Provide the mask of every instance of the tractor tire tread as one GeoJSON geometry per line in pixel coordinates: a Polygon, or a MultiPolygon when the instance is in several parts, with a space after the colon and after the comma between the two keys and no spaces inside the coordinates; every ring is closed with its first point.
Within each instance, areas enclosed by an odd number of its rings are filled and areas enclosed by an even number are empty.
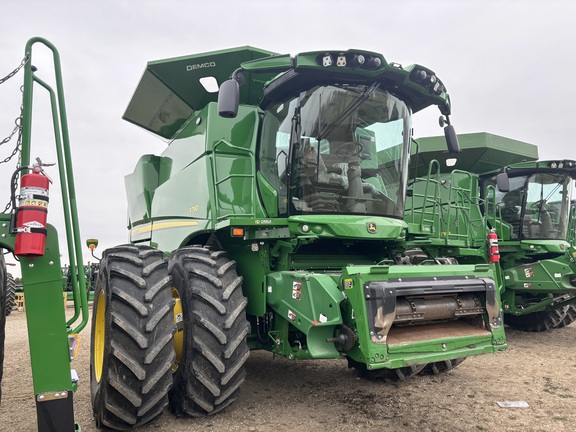
{"type": "Polygon", "coordinates": [[[562,328],[567,326],[571,324],[576,321],[576,305],[574,304],[570,304],[567,309],[565,317],[562,320],[556,327],[557,328],[562,328]]]}
{"type": "MultiPolygon", "coordinates": [[[[96,424],[119,430],[126,430],[141,426],[157,418],[168,404],[168,393],[172,385],[171,369],[175,359],[175,354],[171,343],[174,330],[174,323],[172,310],[174,302],[171,292],[171,281],[167,272],[167,264],[161,251],[143,246],[123,245],[104,251],[95,290],[95,302],[102,289],[106,297],[106,334],[104,352],[105,358],[100,382],[96,382],[93,368],[91,372],[91,395],[96,424]]],[[[93,314],[93,335],[96,315],[96,309],[93,314]]],[[[93,353],[90,363],[94,364],[93,353]]]]}
{"type": "Polygon", "coordinates": [[[540,332],[549,331],[559,326],[566,316],[568,307],[566,307],[559,309],[552,309],[530,313],[525,315],[516,316],[512,315],[505,315],[504,320],[505,324],[514,329],[527,332],[540,332]]]}
{"type": "Polygon", "coordinates": [[[9,316],[14,309],[15,308],[16,286],[15,280],[12,274],[7,273],[7,278],[5,292],[4,296],[5,298],[5,316],[9,316]]]}
{"type": "Polygon", "coordinates": [[[202,417],[220,411],[237,399],[242,384],[246,376],[244,365],[249,355],[249,351],[246,340],[250,327],[245,315],[247,301],[242,292],[242,278],[237,275],[235,261],[229,259],[226,251],[216,251],[208,247],[190,246],[175,251],[169,259],[169,271],[179,292],[185,318],[183,358],[175,375],[175,385],[170,394],[170,407],[177,416],[183,413],[193,417],[202,417]]]}
{"type": "Polygon", "coordinates": [[[460,365],[467,357],[462,358],[454,359],[435,362],[430,363],[419,373],[422,375],[439,375],[450,371],[460,365]]]}

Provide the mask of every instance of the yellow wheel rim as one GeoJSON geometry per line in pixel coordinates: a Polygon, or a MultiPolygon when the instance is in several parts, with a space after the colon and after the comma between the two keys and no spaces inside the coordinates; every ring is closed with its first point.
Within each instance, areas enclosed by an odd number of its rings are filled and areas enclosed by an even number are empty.
{"type": "Polygon", "coordinates": [[[182,356],[184,341],[184,326],[183,313],[181,301],[177,290],[173,288],[172,291],[172,296],[175,301],[174,310],[174,323],[176,327],[176,332],[174,336],[174,349],[176,354],[176,358],[175,362],[172,367],[172,372],[177,372],[182,356]]]}
{"type": "Polygon", "coordinates": [[[104,292],[102,290],[99,294],[95,305],[96,315],[93,339],[94,359],[94,369],[96,381],[99,383],[102,375],[104,355],[105,335],[105,327],[106,305],[104,292]]]}

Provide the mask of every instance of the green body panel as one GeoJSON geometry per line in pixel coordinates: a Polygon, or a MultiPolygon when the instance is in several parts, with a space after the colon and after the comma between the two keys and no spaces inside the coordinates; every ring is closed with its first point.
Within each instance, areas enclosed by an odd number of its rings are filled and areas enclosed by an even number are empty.
{"type": "Polygon", "coordinates": [[[254,151],[258,117],[254,109],[242,108],[236,121],[221,119],[217,116],[215,104],[211,103],[205,109],[198,112],[194,118],[200,121],[192,121],[166,149],[161,156],[146,155],[141,157],[133,173],[125,177],[129,208],[129,214],[132,242],[148,242],[165,245],[163,249],[171,251],[185,244],[191,233],[214,231],[218,222],[229,217],[266,217],[257,195],[254,151]],[[182,224],[188,228],[178,229],[177,224],[182,224]],[[150,215],[154,215],[154,224],[150,215]],[[196,193],[189,193],[192,188],[196,193]]]}
{"type": "Polygon", "coordinates": [[[543,291],[553,293],[576,292],[576,287],[570,284],[570,276],[574,274],[574,267],[565,259],[553,259],[541,260],[530,263],[514,266],[504,270],[504,276],[507,289],[526,290],[526,291],[539,292],[543,291]]]}
{"type": "Polygon", "coordinates": [[[386,218],[371,216],[360,217],[356,216],[308,215],[290,217],[288,221],[291,232],[297,234],[311,234],[320,237],[332,237],[344,239],[360,239],[369,238],[375,240],[404,240],[406,232],[406,225],[404,221],[390,218],[386,218]],[[368,226],[373,226],[376,231],[369,231],[368,226]],[[309,231],[305,231],[304,226],[309,226],[309,231]]]}
{"type": "MultiPolygon", "coordinates": [[[[267,275],[267,302],[279,316],[291,323],[296,329],[307,335],[306,352],[299,354],[315,358],[336,358],[340,355],[333,344],[325,340],[335,334],[336,326],[342,324],[342,318],[340,310],[340,304],[344,299],[338,285],[338,276],[312,274],[304,272],[275,272],[267,275]]],[[[288,347],[292,351],[293,347],[288,347]]]]}
{"type": "MultiPolygon", "coordinates": [[[[20,257],[25,302],[34,390],[35,394],[66,390],[75,392],[76,386],[71,379],[68,331],[64,310],[62,286],[62,278],[60,266],[60,252],[58,244],[58,235],[53,226],[49,225],[46,240],[45,256],[33,258],[20,257]]],[[[10,250],[14,250],[14,236],[9,233],[9,215],[1,215],[0,234],[1,238],[0,247],[10,250]]]]}

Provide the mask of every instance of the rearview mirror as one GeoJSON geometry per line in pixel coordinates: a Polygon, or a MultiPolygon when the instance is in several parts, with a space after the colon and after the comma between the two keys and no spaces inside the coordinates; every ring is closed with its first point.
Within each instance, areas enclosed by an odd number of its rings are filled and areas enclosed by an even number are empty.
{"type": "Polygon", "coordinates": [[[501,192],[509,192],[510,190],[510,185],[509,178],[506,172],[502,172],[497,175],[496,179],[496,183],[497,189],[501,192]]]}
{"type": "Polygon", "coordinates": [[[449,153],[459,153],[460,151],[459,141],[454,128],[450,123],[444,127],[444,132],[447,145],[449,153]]]}
{"type": "Polygon", "coordinates": [[[230,118],[234,118],[237,116],[239,104],[239,84],[237,80],[233,79],[229,79],[221,84],[218,97],[218,112],[221,117],[230,118]]]}

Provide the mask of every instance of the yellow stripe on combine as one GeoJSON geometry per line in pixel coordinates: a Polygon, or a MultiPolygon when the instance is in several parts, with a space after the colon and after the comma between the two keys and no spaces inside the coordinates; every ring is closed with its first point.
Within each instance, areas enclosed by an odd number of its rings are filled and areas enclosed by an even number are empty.
{"type": "Polygon", "coordinates": [[[193,226],[197,226],[199,222],[193,221],[173,221],[171,222],[159,222],[151,223],[141,226],[135,228],[131,230],[131,236],[137,236],[145,233],[149,233],[156,230],[172,228],[186,227],[193,226]]]}

